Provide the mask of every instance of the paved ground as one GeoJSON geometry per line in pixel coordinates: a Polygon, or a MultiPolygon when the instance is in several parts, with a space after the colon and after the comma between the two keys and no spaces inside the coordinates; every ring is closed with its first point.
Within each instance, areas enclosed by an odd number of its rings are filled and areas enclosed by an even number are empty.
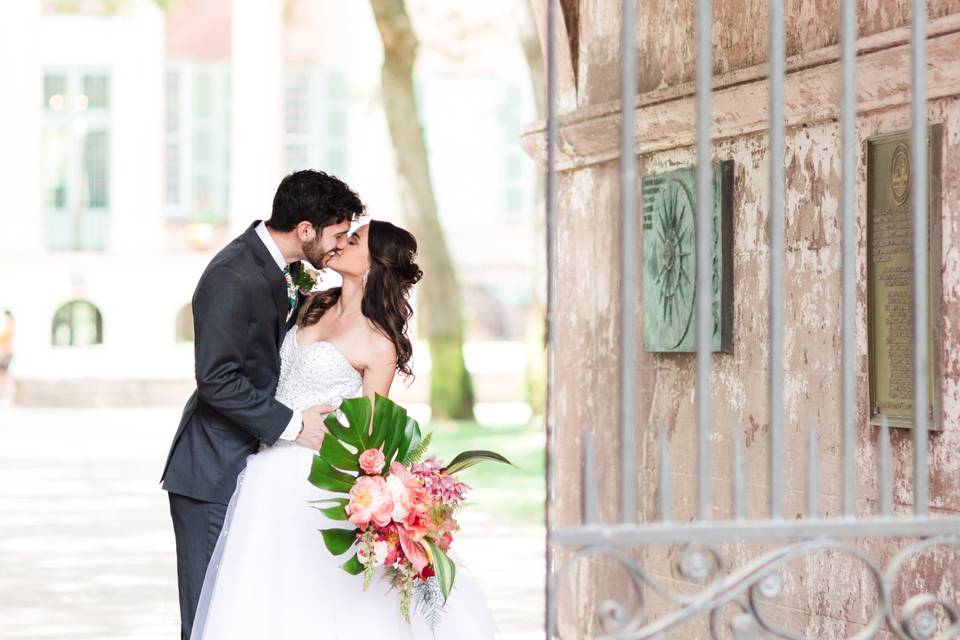
{"type": "MultiPolygon", "coordinates": [[[[169,640],[177,637],[178,622],[173,537],[169,521],[166,498],[156,483],[179,409],[0,409],[0,639],[54,639],[169,640]]],[[[491,523],[492,519],[479,512],[469,518],[458,542],[458,552],[473,571],[490,602],[504,638],[515,640],[542,637],[543,530],[491,523]]]]}

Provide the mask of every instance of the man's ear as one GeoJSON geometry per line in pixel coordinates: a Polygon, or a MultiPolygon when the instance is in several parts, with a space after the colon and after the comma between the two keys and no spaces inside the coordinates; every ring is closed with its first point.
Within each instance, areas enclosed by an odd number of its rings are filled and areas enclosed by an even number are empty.
{"type": "Polygon", "coordinates": [[[311,233],[314,229],[313,225],[309,222],[305,220],[299,222],[295,228],[297,232],[298,239],[302,241],[308,241],[311,237],[311,233]]]}

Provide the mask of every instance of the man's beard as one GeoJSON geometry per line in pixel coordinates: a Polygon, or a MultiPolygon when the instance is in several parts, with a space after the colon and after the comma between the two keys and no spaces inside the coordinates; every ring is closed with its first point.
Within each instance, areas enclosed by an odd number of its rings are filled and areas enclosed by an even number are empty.
{"type": "Polygon", "coordinates": [[[329,252],[324,251],[319,235],[312,240],[308,241],[303,244],[303,252],[308,262],[316,268],[325,268],[326,264],[329,259],[329,252]]]}

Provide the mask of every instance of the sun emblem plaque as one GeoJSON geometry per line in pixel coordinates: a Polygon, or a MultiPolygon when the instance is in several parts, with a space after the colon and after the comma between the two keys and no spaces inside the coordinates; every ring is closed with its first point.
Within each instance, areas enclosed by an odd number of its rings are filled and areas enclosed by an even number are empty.
{"type": "MultiPolygon", "coordinates": [[[[691,352],[695,350],[695,260],[696,214],[695,168],[689,167],[663,173],[646,175],[642,181],[643,224],[643,335],[644,349],[649,352],[691,352]]],[[[712,352],[730,352],[732,348],[732,201],[733,161],[725,161],[713,164],[713,264],[712,291],[714,324],[712,352]]]]}

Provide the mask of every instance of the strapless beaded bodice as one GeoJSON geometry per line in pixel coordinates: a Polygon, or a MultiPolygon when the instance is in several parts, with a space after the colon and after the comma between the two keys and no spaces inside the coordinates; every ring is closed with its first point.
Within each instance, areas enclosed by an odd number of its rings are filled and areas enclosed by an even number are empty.
{"type": "Polygon", "coordinates": [[[338,406],[343,399],[356,396],[362,385],[362,378],[345,357],[331,342],[315,341],[302,346],[297,343],[297,326],[288,331],[281,346],[281,370],[276,393],[277,400],[294,409],[301,410],[318,405],[338,406]]]}

